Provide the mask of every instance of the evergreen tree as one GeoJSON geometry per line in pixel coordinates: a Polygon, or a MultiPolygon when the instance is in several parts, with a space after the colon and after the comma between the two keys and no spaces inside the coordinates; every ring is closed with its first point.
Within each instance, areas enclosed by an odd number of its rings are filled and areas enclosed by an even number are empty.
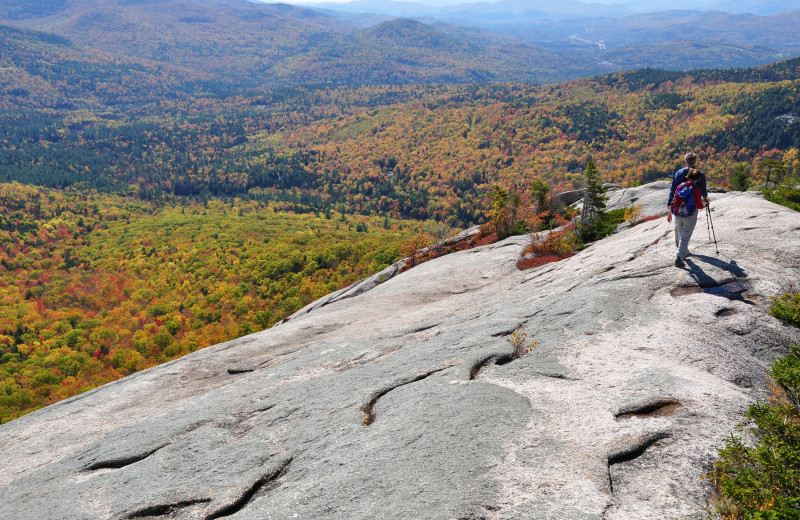
{"type": "Polygon", "coordinates": [[[507,236],[508,220],[508,216],[506,210],[509,200],[509,193],[496,184],[493,190],[488,196],[491,204],[491,212],[489,216],[490,222],[490,229],[500,238],[504,238],[507,236]]]}
{"type": "Polygon", "coordinates": [[[746,164],[737,164],[734,168],[733,172],[731,173],[729,181],[731,189],[737,191],[745,191],[750,187],[749,168],[746,164]]]}
{"type": "Polygon", "coordinates": [[[765,188],[769,188],[769,184],[773,173],[778,180],[772,180],[773,184],[776,185],[782,181],[786,171],[785,165],[783,161],[767,158],[762,160],[759,165],[765,176],[765,188]]]}
{"type": "Polygon", "coordinates": [[[596,166],[591,158],[587,164],[584,174],[585,180],[583,208],[581,219],[582,227],[592,227],[601,214],[606,207],[607,196],[600,182],[596,166]]]}
{"type": "Polygon", "coordinates": [[[538,211],[544,211],[549,210],[549,193],[550,189],[548,185],[539,179],[535,179],[531,184],[530,189],[538,211]]]}

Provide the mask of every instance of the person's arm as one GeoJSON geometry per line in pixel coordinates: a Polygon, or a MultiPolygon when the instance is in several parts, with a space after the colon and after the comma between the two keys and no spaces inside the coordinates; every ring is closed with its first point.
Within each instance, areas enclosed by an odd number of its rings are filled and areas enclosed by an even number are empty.
{"type": "Polygon", "coordinates": [[[668,198],[668,202],[667,204],[668,208],[671,208],[675,191],[680,182],[679,181],[680,175],[683,171],[683,168],[674,173],[672,181],[668,198]]]}
{"type": "Polygon", "coordinates": [[[704,209],[705,205],[703,204],[703,200],[704,200],[701,193],[701,190],[698,185],[693,191],[693,195],[696,207],[700,210],[704,209]]]}
{"type": "Polygon", "coordinates": [[[700,190],[702,196],[704,200],[708,200],[707,186],[705,174],[701,174],[701,178],[697,186],[700,190]]]}

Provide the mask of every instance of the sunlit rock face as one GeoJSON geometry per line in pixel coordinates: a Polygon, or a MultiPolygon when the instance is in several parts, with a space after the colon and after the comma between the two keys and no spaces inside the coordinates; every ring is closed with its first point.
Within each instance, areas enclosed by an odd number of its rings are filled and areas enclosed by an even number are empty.
{"type": "MultiPolygon", "coordinates": [[[[770,297],[799,284],[800,215],[749,192],[713,195],[713,231],[701,214],[685,269],[674,268],[675,240],[664,217],[625,228],[568,259],[521,272],[514,266],[529,238],[520,237],[435,259],[381,282],[365,292],[315,308],[269,330],[211,347],[131,376],[0,426],[0,479],[4,519],[234,518],[239,519],[703,519],[710,493],[706,474],[723,440],[743,418],[746,406],[765,394],[767,365],[800,339],[797,331],[768,316],[770,297]],[[537,343],[530,352],[512,356],[514,331],[537,343]]],[[[641,203],[645,217],[666,211],[667,186],[658,184],[611,192],[610,205],[641,203]]]]}

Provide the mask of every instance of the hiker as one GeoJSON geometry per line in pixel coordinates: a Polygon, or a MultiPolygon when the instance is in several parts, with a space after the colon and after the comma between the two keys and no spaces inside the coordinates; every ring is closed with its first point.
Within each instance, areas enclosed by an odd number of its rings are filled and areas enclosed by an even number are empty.
{"type": "Polygon", "coordinates": [[[707,196],[705,176],[698,170],[694,168],[697,157],[695,153],[686,153],[685,160],[687,167],[675,172],[668,201],[668,223],[675,216],[675,242],[678,250],[675,262],[675,267],[683,267],[685,258],[689,255],[688,245],[697,222],[698,210],[703,209],[709,204],[707,196]]]}

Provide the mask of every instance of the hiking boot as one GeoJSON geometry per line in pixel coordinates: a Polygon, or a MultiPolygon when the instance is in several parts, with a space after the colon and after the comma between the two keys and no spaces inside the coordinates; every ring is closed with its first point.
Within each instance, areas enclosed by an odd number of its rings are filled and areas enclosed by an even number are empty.
{"type": "Polygon", "coordinates": [[[679,257],[676,257],[676,259],[674,263],[675,266],[681,268],[685,266],[684,260],[679,257]]]}

